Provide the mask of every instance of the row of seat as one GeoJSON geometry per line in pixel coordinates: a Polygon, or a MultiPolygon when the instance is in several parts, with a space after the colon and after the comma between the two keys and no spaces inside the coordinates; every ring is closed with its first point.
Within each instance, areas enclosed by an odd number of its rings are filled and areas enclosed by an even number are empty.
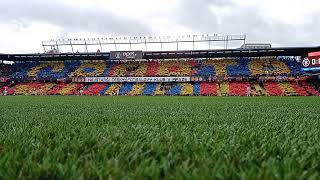
{"type": "Polygon", "coordinates": [[[237,58],[235,59],[196,60],[176,60],[154,61],[128,62],[111,62],[101,61],[71,62],[57,62],[25,63],[18,63],[13,66],[14,70],[12,77],[18,78],[25,77],[54,78],[59,78],[68,76],[75,77],[95,77],[99,76],[122,77],[134,76],[138,77],[151,76],[247,76],[270,75],[291,75],[295,76],[302,73],[300,66],[297,62],[289,59],[277,60],[278,59],[237,58]]]}
{"type": "Polygon", "coordinates": [[[27,83],[19,83],[9,88],[7,94],[12,95],[24,95],[28,94],[43,95],[86,95],[90,96],[105,95],[131,95],[129,96],[146,95],[155,96],[159,95],[178,96],[176,95],[188,96],[192,95],[215,96],[244,96],[248,95],[259,96],[305,96],[309,95],[318,96],[319,94],[318,90],[311,85],[304,81],[300,82],[266,82],[262,83],[236,82],[218,82],[220,83],[212,82],[188,83],[94,83],[85,85],[81,83],[41,83],[37,82],[27,83]]]}
{"type": "Polygon", "coordinates": [[[79,90],[82,86],[82,84],[78,83],[67,83],[69,84],[61,83],[47,83],[34,82],[30,83],[19,83],[11,87],[7,90],[7,94],[10,95],[73,95],[77,94],[79,90]]]}

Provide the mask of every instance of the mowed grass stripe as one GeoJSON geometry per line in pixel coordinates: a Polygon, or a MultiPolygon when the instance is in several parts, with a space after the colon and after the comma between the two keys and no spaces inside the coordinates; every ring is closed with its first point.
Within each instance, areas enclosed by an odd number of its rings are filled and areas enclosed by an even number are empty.
{"type": "Polygon", "coordinates": [[[175,179],[179,178],[210,179],[280,179],[319,178],[320,166],[320,118],[317,110],[320,104],[320,97],[70,97],[51,96],[47,97],[16,96],[14,97],[0,97],[0,179],[58,179],[62,178],[81,179],[132,178],[136,179],[145,178],[157,178],[175,179]]]}

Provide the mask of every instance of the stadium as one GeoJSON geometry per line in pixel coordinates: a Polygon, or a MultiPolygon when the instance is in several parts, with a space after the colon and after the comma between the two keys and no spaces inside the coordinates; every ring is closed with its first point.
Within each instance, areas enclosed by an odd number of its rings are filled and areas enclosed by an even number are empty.
{"type": "Polygon", "coordinates": [[[59,46],[68,45],[72,47],[81,45],[81,41],[85,41],[86,49],[90,45],[100,45],[101,50],[103,45],[113,44],[117,46],[130,43],[130,47],[144,42],[147,50],[147,44],[161,43],[161,47],[165,46],[171,42],[181,46],[185,43],[198,43],[210,43],[220,40],[227,44],[231,41],[245,41],[245,36],[231,36],[203,35],[196,39],[189,34],[189,38],[180,36],[173,41],[158,41],[152,37],[137,37],[119,38],[118,42],[107,43],[108,37],[105,43],[94,39],[88,42],[84,40],[69,40],[47,41],[43,49],[48,45],[51,49],[44,54],[23,54],[1,55],[1,60],[12,63],[1,65],[1,94],[6,95],[70,95],[93,96],[108,96],[116,95],[137,96],[141,95],[146,96],[319,96],[319,85],[317,71],[319,63],[317,51],[320,47],[274,48],[259,44],[243,44],[242,48],[232,49],[177,51],[117,51],[101,52],[99,48],[97,52],[73,53],[58,53],[59,46]]]}
{"type": "Polygon", "coordinates": [[[0,103],[0,179],[318,179],[320,175],[319,116],[317,112],[319,105],[319,91],[320,47],[273,47],[269,44],[246,43],[245,36],[222,36],[216,35],[190,35],[171,38],[157,37],[114,37],[91,39],[62,39],[43,42],[44,53],[16,54],[0,54],[0,103]],[[234,41],[239,41],[243,44],[237,48],[227,48],[234,41]],[[204,43],[208,48],[197,49],[196,43],[204,43]],[[180,50],[188,42],[192,50],[180,50]],[[91,46],[99,47],[97,51],[91,52],[87,49],[91,46]],[[149,50],[149,46],[159,43],[155,51],[149,50]],[[176,50],[163,50],[172,43],[176,50]],[[84,52],[75,51],[79,45],[85,48],[84,52]],[[222,43],[221,48],[213,47],[212,43],[222,43]],[[124,45],[128,45],[122,49],[116,49],[124,45]],[[108,46],[112,46],[111,50],[106,50],[108,46]],[[61,50],[67,46],[70,50],[61,50]]]}

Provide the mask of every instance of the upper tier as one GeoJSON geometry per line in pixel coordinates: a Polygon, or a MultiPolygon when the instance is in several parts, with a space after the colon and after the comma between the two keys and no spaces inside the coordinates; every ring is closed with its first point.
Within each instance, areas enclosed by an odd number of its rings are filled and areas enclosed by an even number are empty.
{"type": "Polygon", "coordinates": [[[203,60],[199,59],[177,60],[146,61],[132,62],[118,62],[96,61],[71,61],[41,62],[37,63],[33,62],[16,63],[12,65],[10,71],[7,66],[0,67],[0,76],[4,77],[9,76],[15,78],[24,78],[28,77],[45,78],[81,77],[153,77],[157,76],[161,77],[174,76],[200,76],[204,77],[217,76],[246,76],[275,75],[295,76],[303,74],[300,67],[299,63],[292,59],[283,59],[281,60],[273,58],[245,58],[225,59],[213,59],[203,60]]]}

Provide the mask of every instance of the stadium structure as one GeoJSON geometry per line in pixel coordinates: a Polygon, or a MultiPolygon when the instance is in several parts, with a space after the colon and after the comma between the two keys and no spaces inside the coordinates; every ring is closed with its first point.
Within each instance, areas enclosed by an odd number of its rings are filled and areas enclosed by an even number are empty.
{"type": "Polygon", "coordinates": [[[279,96],[319,96],[319,85],[320,53],[320,47],[294,47],[274,48],[269,44],[246,43],[246,35],[232,36],[215,35],[189,35],[172,38],[168,37],[164,38],[151,36],[141,37],[122,37],[87,39],[72,39],[43,41],[44,53],[32,54],[0,54],[0,95],[85,95],[90,96],[119,95],[136,96],[140,95],[153,96],[279,96]],[[237,48],[229,48],[229,44],[235,41],[243,44],[237,48]],[[96,52],[90,52],[90,46],[98,47],[96,52]],[[61,52],[62,47],[68,47],[70,52],[61,52]],[[150,46],[158,45],[157,50],[150,50],[150,46]],[[84,53],[76,50],[79,46],[83,47],[84,53]],[[174,50],[165,50],[165,46],[172,46],[174,50]],[[190,50],[183,50],[187,43],[190,50]],[[118,48],[127,44],[127,49],[118,48]],[[202,43],[201,48],[197,49],[197,44],[202,43]],[[219,42],[222,46],[216,46],[219,42]]]}

